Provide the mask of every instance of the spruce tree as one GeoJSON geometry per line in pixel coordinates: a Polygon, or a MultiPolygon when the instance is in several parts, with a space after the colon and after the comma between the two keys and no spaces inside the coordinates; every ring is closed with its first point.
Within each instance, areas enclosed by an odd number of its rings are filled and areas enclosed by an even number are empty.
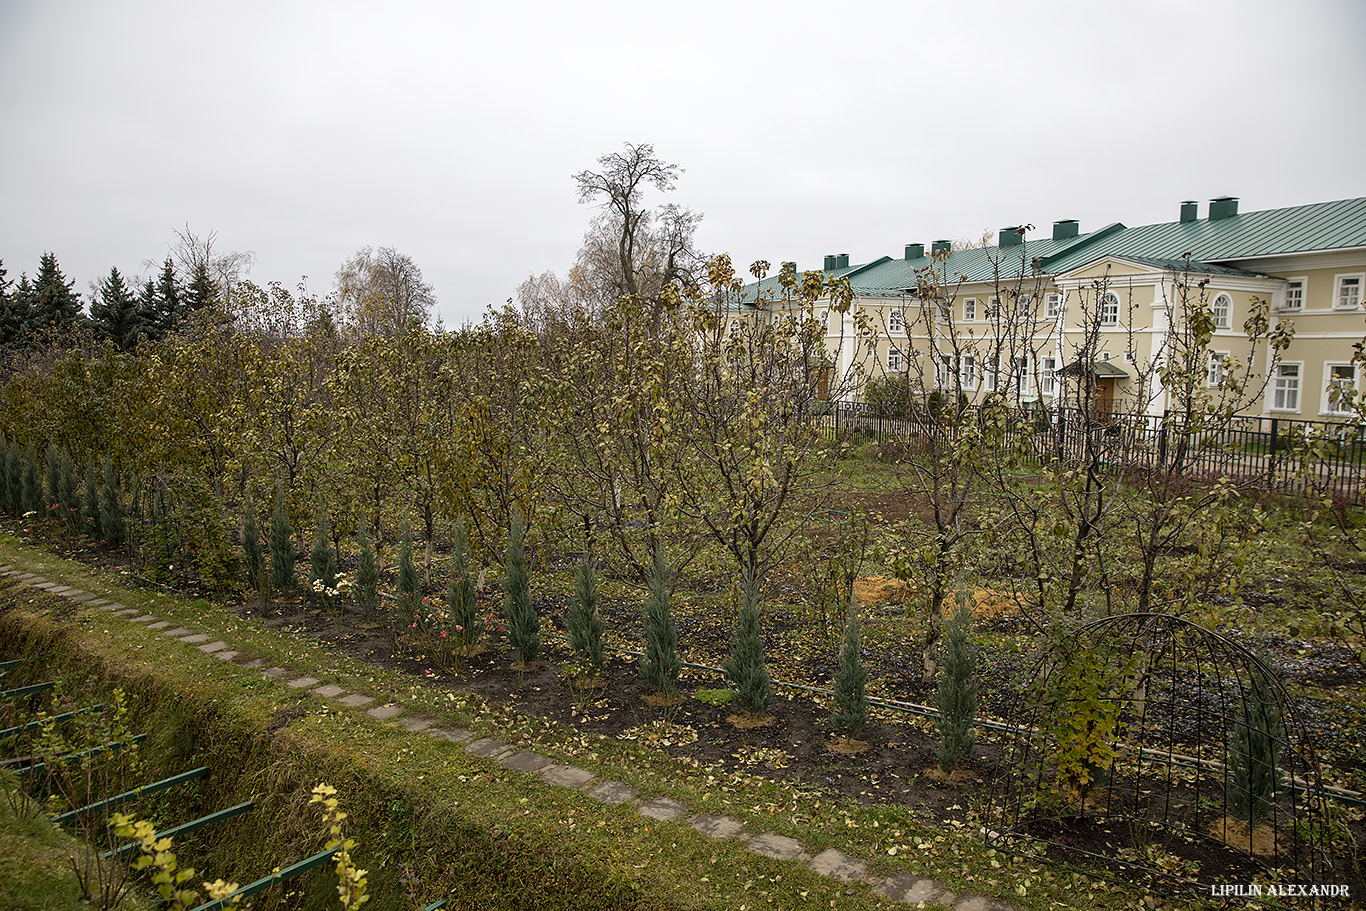
{"type": "Polygon", "coordinates": [[[358,544],[359,550],[354,591],[354,598],[357,608],[363,617],[369,619],[376,615],[379,603],[378,584],[378,574],[375,554],[363,515],[358,532],[358,544]]]}
{"type": "Polygon", "coordinates": [[[21,278],[14,289],[9,295],[4,310],[0,315],[0,344],[11,350],[26,348],[31,341],[35,323],[33,288],[26,274],[21,274],[21,278]]]}
{"type": "Polygon", "coordinates": [[[46,451],[45,466],[45,512],[51,518],[62,518],[59,497],[61,482],[61,467],[58,449],[55,444],[49,444],[46,451]]]}
{"type": "Polygon", "coordinates": [[[521,664],[526,665],[538,655],[540,648],[540,621],[530,598],[528,573],[524,547],[525,526],[520,510],[514,509],[510,518],[508,545],[506,555],[506,568],[504,614],[508,643],[517,655],[521,664]]]}
{"type": "Polygon", "coordinates": [[[82,515],[84,530],[92,539],[98,541],[102,539],[102,525],[98,492],[96,469],[92,462],[87,467],[84,477],[82,515]]]}
{"type": "Polygon", "coordinates": [[[33,285],[33,326],[37,331],[64,330],[72,325],[80,316],[81,304],[79,296],[74,290],[74,281],[67,282],[53,253],[47,252],[41,257],[39,271],[33,285]]]}
{"type": "Polygon", "coordinates": [[[867,672],[863,664],[861,653],[861,636],[858,620],[857,601],[851,596],[839,666],[834,682],[832,718],[836,725],[850,735],[857,735],[866,724],[868,716],[868,704],[866,694],[867,672]]]}
{"type": "Polygon", "coordinates": [[[74,464],[65,447],[58,450],[58,485],[55,497],[63,524],[74,534],[80,532],[82,524],[81,514],[83,502],[78,492],[78,479],[74,464]]]}
{"type": "Polygon", "coordinates": [[[180,286],[176,276],[172,259],[168,257],[163,264],[162,270],[158,278],[155,291],[156,308],[154,312],[156,330],[161,336],[174,330],[179,322],[185,307],[180,286]]]}
{"type": "Polygon", "coordinates": [[[585,552],[576,570],[576,595],[567,618],[567,624],[572,650],[591,674],[599,674],[604,666],[604,642],[605,626],[599,611],[600,596],[596,584],[597,568],[591,552],[585,552]]]}
{"type": "MultiPolygon", "coordinates": [[[[319,587],[325,591],[336,590],[337,557],[331,541],[330,525],[326,510],[321,510],[317,518],[315,540],[310,560],[309,586],[316,591],[319,587]]],[[[325,595],[323,600],[327,603],[329,596],[325,595]]]]}
{"type": "Polygon", "coordinates": [[[258,593],[264,591],[267,581],[264,555],[261,546],[259,531],[257,526],[254,503],[249,491],[244,499],[241,532],[248,585],[251,590],[258,593]]]}
{"type": "Polygon", "coordinates": [[[43,510],[44,490],[39,468],[39,462],[35,446],[31,443],[25,448],[23,471],[21,481],[21,514],[26,515],[30,512],[40,516],[43,510]]]}
{"type": "Polygon", "coordinates": [[[118,269],[114,266],[107,277],[100,281],[90,307],[90,318],[92,326],[98,336],[110,341],[122,351],[130,351],[135,348],[140,336],[147,334],[148,327],[143,323],[139,306],[133,292],[127,285],[118,269]]]}
{"type": "Polygon", "coordinates": [[[452,574],[447,593],[447,606],[448,612],[447,635],[456,644],[468,648],[477,644],[483,633],[484,620],[479,615],[474,585],[470,577],[468,558],[468,536],[463,519],[458,519],[455,525],[452,558],[452,574]]]}
{"type": "Polygon", "coordinates": [[[108,545],[121,546],[126,541],[126,526],[117,472],[111,459],[106,457],[103,468],[103,484],[100,495],[100,516],[102,536],[108,545]]]}
{"type": "Polygon", "coordinates": [[[640,664],[642,676],[661,693],[673,693],[676,680],[681,670],[681,663],[677,654],[677,630],[671,615],[670,604],[671,595],[667,579],[668,572],[662,544],[655,549],[648,585],[648,593],[644,609],[645,631],[645,650],[640,664]]]}
{"type": "Polygon", "coordinates": [[[294,532],[281,494],[277,494],[277,499],[271,522],[269,541],[271,556],[271,582],[275,590],[286,596],[293,592],[296,584],[294,532]]]}
{"type": "Polygon", "coordinates": [[[218,300],[219,290],[217,283],[213,280],[207,263],[200,262],[196,265],[189,284],[183,295],[177,318],[181,318],[191,312],[196,312],[214,304],[218,300]]]}
{"type": "Polygon", "coordinates": [[[419,572],[413,562],[413,542],[410,525],[406,517],[401,525],[401,540],[397,572],[398,572],[399,630],[416,628],[420,621],[421,595],[421,580],[419,572]]]}
{"type": "Polygon", "coordinates": [[[951,773],[963,757],[968,756],[977,739],[973,729],[978,702],[976,677],[979,653],[970,640],[972,612],[964,592],[953,616],[946,626],[942,667],[944,673],[938,684],[935,702],[940,714],[935,725],[940,735],[939,766],[944,773],[951,773]]]}
{"type": "Polygon", "coordinates": [[[13,441],[10,446],[5,466],[5,470],[7,477],[8,500],[5,505],[10,514],[17,516],[23,512],[23,484],[24,458],[23,451],[17,441],[13,441]]]}
{"type": "Polygon", "coordinates": [[[772,695],[772,682],[765,664],[759,608],[759,596],[757,575],[747,567],[741,578],[741,601],[732,638],[729,658],[724,668],[737,704],[750,712],[762,712],[768,705],[772,695]]]}
{"type": "Polygon", "coordinates": [[[1249,662],[1250,685],[1242,692],[1243,700],[1240,713],[1232,722],[1226,758],[1226,801],[1236,817],[1247,820],[1249,828],[1253,828],[1272,811],[1282,780],[1277,768],[1279,756],[1286,741],[1281,705],[1270,677],[1270,658],[1265,657],[1249,662]]]}

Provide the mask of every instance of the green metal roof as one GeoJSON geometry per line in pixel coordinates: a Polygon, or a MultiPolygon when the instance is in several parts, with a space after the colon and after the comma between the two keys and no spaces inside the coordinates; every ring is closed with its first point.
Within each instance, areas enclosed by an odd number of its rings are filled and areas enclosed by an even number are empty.
{"type": "MultiPolygon", "coordinates": [[[[1127,377],[1127,373],[1123,369],[1109,361],[1091,361],[1090,366],[1092,374],[1098,378],[1112,378],[1127,377]]],[[[1076,361],[1059,369],[1058,376],[1075,377],[1080,375],[1085,368],[1084,363],[1080,361],[1076,361]]]]}

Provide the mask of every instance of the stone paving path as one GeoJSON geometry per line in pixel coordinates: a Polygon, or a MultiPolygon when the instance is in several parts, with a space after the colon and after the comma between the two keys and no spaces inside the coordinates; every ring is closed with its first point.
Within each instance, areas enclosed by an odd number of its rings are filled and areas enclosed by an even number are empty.
{"type": "Polygon", "coordinates": [[[349,692],[340,686],[278,666],[266,667],[266,660],[236,649],[225,641],[159,620],[153,615],[6,565],[0,568],[0,574],[27,585],[155,629],[217,659],[227,661],[296,690],[304,690],[348,708],[361,709],[375,721],[392,721],[413,732],[461,746],[467,753],[487,759],[503,767],[541,778],[550,785],[581,790],[593,800],[610,805],[633,804],[640,816],[661,822],[684,824],[710,838],[739,840],[749,852],[773,859],[803,864],[817,873],[843,883],[863,883],[889,899],[918,907],[943,906],[959,911],[1018,911],[1016,906],[975,894],[957,895],[935,879],[904,872],[886,878],[868,872],[866,862],[831,848],[811,856],[800,841],[771,832],[749,834],[740,822],[724,815],[692,813],[687,806],[663,795],[644,800],[634,788],[620,782],[598,779],[592,772],[492,738],[477,738],[469,730],[437,726],[437,719],[410,713],[400,704],[374,695],[349,692]]]}

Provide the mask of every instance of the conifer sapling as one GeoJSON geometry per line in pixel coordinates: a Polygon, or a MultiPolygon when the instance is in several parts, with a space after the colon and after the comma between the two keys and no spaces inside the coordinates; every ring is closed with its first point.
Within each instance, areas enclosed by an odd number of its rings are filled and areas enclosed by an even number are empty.
{"type": "Polygon", "coordinates": [[[272,516],[269,540],[269,545],[271,556],[271,581],[275,590],[287,596],[294,591],[296,582],[295,571],[295,550],[292,526],[281,495],[277,496],[276,506],[272,516]]]}
{"type": "Polygon", "coordinates": [[[835,724],[850,735],[857,735],[866,724],[868,716],[868,704],[866,694],[867,673],[861,657],[861,636],[858,620],[858,609],[856,599],[851,595],[839,667],[834,681],[832,718],[835,724]]]}
{"type": "Polygon", "coordinates": [[[126,527],[117,474],[111,458],[106,458],[103,467],[103,484],[100,494],[100,522],[101,532],[106,543],[116,546],[124,544],[126,536],[126,527]]]}
{"type": "Polygon", "coordinates": [[[576,594],[567,619],[567,624],[572,650],[590,674],[600,674],[604,664],[604,642],[605,626],[598,609],[600,598],[596,585],[596,565],[591,552],[585,552],[576,570],[576,594]]]}
{"type": "Polygon", "coordinates": [[[507,549],[504,612],[508,643],[517,655],[520,663],[525,666],[538,655],[540,648],[540,620],[531,602],[524,546],[524,521],[520,511],[514,509],[510,519],[509,540],[507,549]]]}
{"type": "Polygon", "coordinates": [[[483,633],[483,618],[479,616],[476,597],[468,562],[468,536],[463,518],[456,521],[453,538],[452,574],[447,593],[448,622],[446,635],[459,647],[469,649],[477,644],[483,633]]]}
{"type": "Polygon", "coordinates": [[[677,630],[671,615],[667,569],[662,544],[655,549],[651,572],[648,582],[648,593],[644,609],[645,631],[645,651],[641,661],[641,675],[661,693],[670,694],[674,691],[675,682],[681,670],[681,663],[677,654],[677,630]]]}
{"type": "Polygon", "coordinates": [[[248,585],[252,591],[259,592],[265,591],[266,579],[265,562],[256,521],[255,510],[251,496],[249,492],[244,499],[242,526],[241,530],[248,585]]]}
{"type": "Polygon", "coordinates": [[[410,525],[406,516],[401,525],[401,540],[397,573],[400,629],[415,630],[421,621],[420,611],[421,605],[421,580],[419,572],[413,562],[413,543],[410,525]]]}
{"type": "Polygon", "coordinates": [[[740,590],[741,600],[733,633],[729,658],[724,668],[737,704],[750,712],[758,713],[766,709],[772,695],[772,682],[765,663],[760,621],[758,580],[754,572],[746,567],[742,575],[740,590]]]}
{"type": "Polygon", "coordinates": [[[376,615],[379,601],[378,588],[378,573],[375,554],[363,515],[358,532],[358,543],[359,551],[357,563],[354,597],[356,605],[362,616],[366,618],[372,618],[376,615]]]}
{"type": "Polygon", "coordinates": [[[939,766],[944,773],[952,773],[961,759],[969,754],[976,741],[973,729],[978,702],[976,677],[979,652],[970,640],[972,613],[964,591],[945,631],[944,652],[942,665],[943,675],[938,684],[935,702],[940,714],[935,725],[940,735],[939,766]]]}

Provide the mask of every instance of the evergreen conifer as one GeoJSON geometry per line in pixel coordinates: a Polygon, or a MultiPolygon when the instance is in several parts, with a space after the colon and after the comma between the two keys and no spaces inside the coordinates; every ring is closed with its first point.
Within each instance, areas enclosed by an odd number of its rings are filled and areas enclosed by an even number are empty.
{"type": "Polygon", "coordinates": [[[1230,733],[1226,767],[1229,771],[1225,785],[1227,802],[1236,817],[1247,820],[1249,828],[1255,827],[1273,808],[1281,780],[1278,770],[1278,758],[1286,742],[1282,712],[1275,688],[1269,676],[1271,667],[1269,657],[1249,663],[1250,684],[1244,691],[1240,716],[1234,719],[1230,733]]]}
{"type": "Polygon", "coordinates": [[[326,510],[321,510],[317,518],[315,540],[311,555],[309,580],[310,588],[320,587],[325,590],[335,590],[337,581],[337,556],[332,544],[329,520],[326,510]]]}
{"type": "Polygon", "coordinates": [[[421,580],[419,572],[413,562],[413,542],[410,524],[405,517],[401,527],[401,540],[398,567],[399,630],[413,628],[421,621],[420,613],[421,603],[421,580]]]}
{"type": "Polygon", "coordinates": [[[508,643],[517,655],[520,663],[526,665],[538,655],[540,650],[540,621],[530,598],[528,573],[524,547],[525,524],[519,509],[514,509],[510,518],[510,523],[506,562],[504,613],[508,643]]]}
{"type": "Polygon", "coordinates": [[[251,494],[248,492],[244,499],[241,531],[248,585],[251,590],[258,593],[263,592],[267,583],[265,561],[256,520],[256,512],[251,494]]]}
{"type": "Polygon", "coordinates": [[[858,609],[856,600],[851,596],[839,667],[834,681],[832,718],[836,725],[851,735],[859,733],[867,723],[868,705],[866,694],[867,673],[861,657],[861,636],[858,620],[858,609]]]}
{"type": "Polygon", "coordinates": [[[600,673],[604,664],[604,642],[605,626],[599,611],[600,596],[596,584],[597,568],[591,552],[585,552],[576,570],[576,597],[566,618],[572,651],[592,674],[600,673]]]}
{"type": "Polygon", "coordinates": [[[379,601],[378,588],[378,574],[375,554],[363,515],[358,532],[358,544],[359,550],[354,591],[354,600],[361,615],[366,618],[373,618],[377,613],[379,601]]]}
{"type": "Polygon", "coordinates": [[[98,336],[110,341],[122,351],[130,351],[135,348],[140,336],[148,334],[148,327],[143,322],[141,310],[132,290],[125,282],[117,267],[111,269],[109,275],[100,281],[90,307],[90,318],[92,326],[98,336]]]}
{"type": "Polygon", "coordinates": [[[11,499],[10,478],[8,469],[11,446],[9,439],[4,435],[0,433],[0,510],[9,511],[11,499]]]}
{"type": "Polygon", "coordinates": [[[63,447],[58,452],[58,485],[55,497],[62,522],[74,534],[81,532],[82,520],[81,514],[83,502],[78,491],[78,478],[74,464],[67,450],[63,447]]]}
{"type": "Polygon", "coordinates": [[[644,610],[645,628],[645,651],[641,661],[642,676],[660,692],[667,694],[674,692],[675,682],[681,670],[681,663],[677,654],[677,630],[671,615],[670,604],[671,595],[667,578],[668,573],[662,544],[655,549],[648,585],[648,593],[644,610]]]}
{"type": "Polygon", "coordinates": [[[121,546],[126,538],[126,526],[117,472],[111,458],[106,458],[103,467],[103,484],[100,495],[100,519],[102,536],[106,543],[115,546],[121,546]]]}
{"type": "Polygon", "coordinates": [[[62,510],[59,498],[61,482],[61,467],[58,448],[55,444],[49,444],[46,451],[45,466],[45,498],[46,514],[51,518],[62,518],[61,514],[62,510]]]}
{"type": "Polygon", "coordinates": [[[87,535],[97,542],[102,539],[102,526],[97,485],[97,478],[95,466],[92,462],[87,467],[84,478],[82,505],[82,517],[84,529],[87,535]]]}
{"type": "Polygon", "coordinates": [[[951,773],[963,757],[968,756],[977,739],[973,729],[977,707],[977,684],[978,650],[970,640],[972,612],[964,592],[952,618],[946,626],[942,667],[944,673],[938,684],[935,702],[940,714],[935,723],[941,738],[938,756],[941,771],[951,773]]]}
{"type": "Polygon", "coordinates": [[[24,451],[24,464],[21,485],[21,514],[27,514],[31,512],[37,515],[42,515],[44,494],[36,449],[31,442],[24,451]]]}
{"type": "Polygon", "coordinates": [[[732,638],[729,658],[724,668],[737,704],[748,711],[758,713],[767,708],[772,695],[772,682],[765,664],[759,608],[758,576],[749,568],[745,568],[741,580],[741,601],[732,638]]]}
{"type": "Polygon", "coordinates": [[[294,532],[284,503],[283,492],[277,494],[276,504],[271,521],[269,544],[271,556],[271,582],[276,591],[287,596],[293,592],[296,584],[294,532]]]}
{"type": "Polygon", "coordinates": [[[483,633],[484,620],[479,615],[474,586],[470,576],[468,557],[468,536],[463,518],[457,520],[454,528],[451,578],[447,593],[448,622],[447,634],[456,644],[468,648],[478,643],[483,633]]]}
{"type": "Polygon", "coordinates": [[[67,282],[53,253],[47,252],[41,257],[39,271],[33,286],[33,327],[40,332],[51,330],[63,330],[71,326],[79,317],[81,308],[80,296],[74,290],[74,280],[67,282]]]}
{"type": "Polygon", "coordinates": [[[8,501],[4,504],[9,513],[16,516],[22,513],[23,496],[22,487],[22,480],[24,465],[23,451],[17,441],[12,441],[9,450],[4,468],[7,478],[8,501]]]}

